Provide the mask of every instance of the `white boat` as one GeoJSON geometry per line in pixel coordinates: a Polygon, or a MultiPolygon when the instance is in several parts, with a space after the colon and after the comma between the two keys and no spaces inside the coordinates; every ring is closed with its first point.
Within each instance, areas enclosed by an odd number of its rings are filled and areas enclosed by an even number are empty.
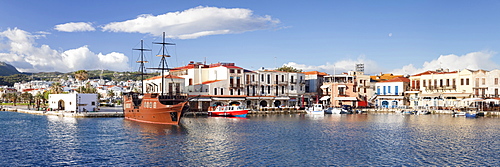
{"type": "Polygon", "coordinates": [[[306,112],[309,114],[324,114],[324,112],[322,104],[313,104],[313,106],[306,109],[306,112]]]}
{"type": "Polygon", "coordinates": [[[341,114],[342,110],[341,108],[330,108],[332,107],[329,108],[324,110],[324,113],[327,114],[341,114]]]}

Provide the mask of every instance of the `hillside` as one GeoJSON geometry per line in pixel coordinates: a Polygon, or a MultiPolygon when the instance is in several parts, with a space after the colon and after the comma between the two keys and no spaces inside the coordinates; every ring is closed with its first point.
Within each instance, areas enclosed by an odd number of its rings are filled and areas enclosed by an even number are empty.
{"type": "Polygon", "coordinates": [[[16,74],[20,74],[20,72],[13,66],[4,62],[0,62],[0,76],[8,76],[16,74]]]}

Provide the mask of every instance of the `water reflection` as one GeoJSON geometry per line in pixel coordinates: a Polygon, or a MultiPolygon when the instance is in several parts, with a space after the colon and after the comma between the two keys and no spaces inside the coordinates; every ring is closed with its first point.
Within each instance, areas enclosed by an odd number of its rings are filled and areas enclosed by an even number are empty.
{"type": "Polygon", "coordinates": [[[182,124],[178,125],[155,124],[138,122],[135,121],[125,120],[124,119],[123,124],[126,129],[133,130],[139,130],[146,138],[150,135],[159,135],[157,136],[169,135],[184,134],[188,132],[182,124]]]}

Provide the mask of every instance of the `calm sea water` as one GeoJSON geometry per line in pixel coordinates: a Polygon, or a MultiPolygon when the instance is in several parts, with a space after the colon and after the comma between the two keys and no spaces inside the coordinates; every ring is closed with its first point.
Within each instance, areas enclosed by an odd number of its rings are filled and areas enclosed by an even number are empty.
{"type": "Polygon", "coordinates": [[[427,166],[431,165],[446,166],[500,166],[500,118],[487,118],[469,119],[461,117],[455,118],[448,115],[410,115],[386,114],[309,116],[305,115],[281,115],[251,116],[246,119],[204,117],[184,118],[181,126],[158,125],[131,122],[122,118],[72,118],[52,116],[43,116],[9,112],[0,112],[0,166],[168,166],[348,166],[427,166]]]}

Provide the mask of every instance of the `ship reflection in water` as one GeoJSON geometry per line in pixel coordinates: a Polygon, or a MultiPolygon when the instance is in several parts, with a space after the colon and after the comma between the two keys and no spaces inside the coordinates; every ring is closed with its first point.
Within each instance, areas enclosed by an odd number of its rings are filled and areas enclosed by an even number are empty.
{"type": "Polygon", "coordinates": [[[0,146],[2,150],[0,160],[3,166],[498,166],[500,162],[498,137],[500,139],[500,118],[486,118],[470,119],[440,115],[360,114],[312,116],[296,114],[284,115],[251,115],[247,119],[220,117],[184,117],[180,125],[168,125],[141,123],[120,118],[72,118],[52,117],[6,112],[0,112],[0,146]]]}

